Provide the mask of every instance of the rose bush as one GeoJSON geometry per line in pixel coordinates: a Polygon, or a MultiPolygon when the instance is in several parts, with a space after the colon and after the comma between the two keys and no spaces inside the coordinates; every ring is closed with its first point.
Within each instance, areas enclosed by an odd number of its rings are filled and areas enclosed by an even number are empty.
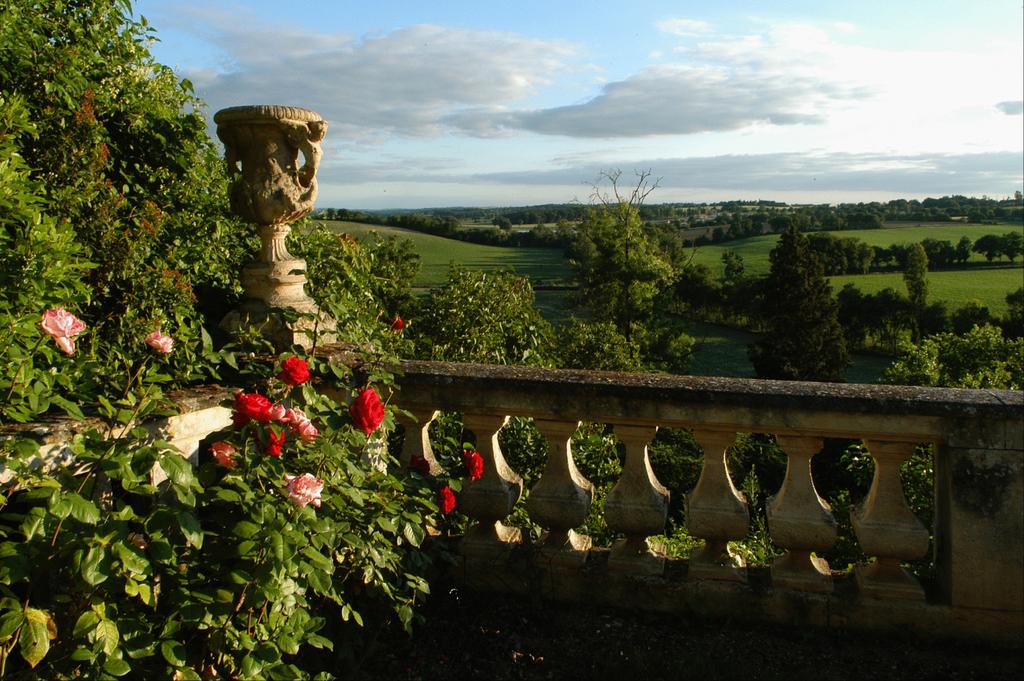
{"type": "MultiPolygon", "coordinates": [[[[252,388],[231,398],[232,428],[212,435],[196,469],[162,442],[149,442],[128,426],[134,415],[126,413],[114,440],[90,431],[74,442],[75,466],[43,472],[29,464],[38,447],[27,441],[5,444],[17,484],[5,487],[0,522],[0,669],[28,671],[42,678],[129,676],[133,678],[299,678],[338,667],[360,626],[384,626],[392,618],[409,628],[415,603],[426,595],[431,558],[422,548],[429,527],[444,528],[456,501],[451,486],[423,476],[399,477],[368,467],[362,455],[371,443],[364,428],[347,422],[337,404],[313,387],[315,362],[309,362],[310,377],[297,387],[278,377],[271,365],[253,365],[252,388]],[[167,475],[158,482],[150,474],[156,465],[167,475]]],[[[366,396],[370,433],[392,427],[393,421],[382,403],[366,396]]],[[[385,372],[366,377],[378,385],[389,382],[385,372]]],[[[357,394],[377,396],[376,390],[360,388],[357,394]]],[[[321,371],[332,376],[337,370],[321,363],[321,371]]]]}

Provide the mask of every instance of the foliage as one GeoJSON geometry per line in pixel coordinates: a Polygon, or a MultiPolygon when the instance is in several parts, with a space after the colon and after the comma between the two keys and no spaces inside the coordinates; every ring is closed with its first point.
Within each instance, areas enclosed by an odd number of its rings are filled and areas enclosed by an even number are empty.
{"type": "Polygon", "coordinates": [[[1018,390],[1024,388],[1024,339],[1007,340],[999,328],[989,325],[975,326],[966,334],[942,333],[926,337],[917,345],[903,345],[899,355],[882,376],[882,382],[891,384],[978,388],[1000,388],[1018,390]]]}
{"type": "MultiPolygon", "coordinates": [[[[57,463],[50,471],[32,468],[37,446],[28,441],[6,442],[8,464],[15,476],[4,488],[0,518],[0,655],[8,671],[26,665],[43,678],[115,676],[196,678],[220,674],[239,678],[298,677],[321,664],[332,669],[351,650],[337,650],[334,660],[309,658],[309,649],[328,649],[346,637],[343,622],[368,625],[370,616],[394,618],[410,626],[415,602],[427,592],[428,557],[420,549],[428,526],[439,524],[433,490],[418,475],[401,480],[371,465],[380,458],[381,437],[353,427],[345,409],[307,383],[292,386],[266,376],[269,366],[252,379],[269,398],[251,401],[267,408],[266,414],[235,404],[235,428],[220,435],[219,451],[230,445],[224,458],[203,460],[196,471],[178,452],[129,424],[159,406],[159,389],[137,383],[123,405],[110,405],[107,416],[119,424],[111,438],[91,430],[73,442],[74,466],[57,463]],[[290,492],[286,477],[308,473],[324,483],[322,500],[290,492]],[[158,465],[167,479],[150,477],[158,465]]],[[[349,370],[314,361],[312,373],[336,380],[349,370]]],[[[375,369],[355,386],[389,382],[387,373],[375,369]]],[[[389,413],[380,427],[390,429],[394,423],[389,413]]],[[[293,371],[279,374],[284,377],[303,376],[293,371]]]]}
{"type": "Polygon", "coordinates": [[[559,341],[555,349],[557,367],[617,371],[640,371],[641,362],[636,345],[628,342],[609,321],[588,321],[572,318],[570,322],[560,327],[557,334],[559,341]]]}
{"type": "Polygon", "coordinates": [[[595,194],[601,202],[587,211],[571,249],[570,260],[578,287],[578,301],[588,309],[595,320],[611,322],[622,336],[631,341],[635,326],[645,324],[655,313],[655,297],[670,285],[674,274],[670,263],[648,236],[640,218],[639,207],[647,195],[656,187],[647,185],[648,174],[641,174],[635,187],[628,198],[621,195],[618,186],[619,172],[605,175],[611,184],[612,197],[603,197],[596,188],[595,194]]]}
{"type": "Polygon", "coordinates": [[[28,119],[28,111],[20,98],[6,99],[0,94],[0,254],[0,286],[5,291],[0,306],[0,421],[27,421],[49,410],[52,405],[62,406],[74,414],[78,409],[68,400],[75,395],[84,362],[79,358],[72,363],[66,362],[54,344],[44,342],[46,338],[39,327],[42,310],[57,305],[67,305],[79,310],[88,302],[89,291],[81,281],[92,265],[84,259],[70,224],[65,220],[56,220],[47,213],[48,204],[39,185],[17,151],[14,139],[35,129],[28,119]]]}
{"type": "Polygon", "coordinates": [[[418,356],[439,361],[469,361],[508,364],[540,365],[544,363],[551,332],[550,326],[533,307],[534,293],[528,280],[510,273],[489,273],[454,267],[445,286],[432,291],[423,303],[414,328],[418,356]]]}
{"type": "Polygon", "coordinates": [[[849,362],[845,342],[837,316],[838,308],[819,261],[809,250],[806,237],[792,229],[782,236],[777,247],[771,253],[772,269],[765,283],[760,313],[768,329],[763,338],[750,348],[750,356],[759,377],[793,380],[839,381],[849,362]]]}
{"type": "MultiPolygon", "coordinates": [[[[30,192],[40,210],[56,219],[57,228],[44,219],[9,224],[5,238],[24,237],[31,226],[36,243],[20,246],[22,257],[4,258],[1,276],[35,297],[36,315],[42,301],[58,299],[76,310],[90,329],[83,339],[83,353],[89,360],[88,380],[77,383],[78,394],[99,392],[113,398],[125,383],[117,378],[147,355],[148,349],[136,340],[157,328],[174,336],[183,350],[175,355],[164,379],[178,385],[214,376],[218,357],[202,330],[201,309],[236,296],[241,262],[250,250],[251,233],[227,214],[223,166],[207,134],[200,104],[187,81],[178,82],[169,68],[154,63],[147,49],[153,33],[144,20],[133,20],[127,1],[103,0],[87,3],[13,0],[0,9],[0,98],[5,101],[4,147],[17,154],[31,184],[21,183],[19,192],[30,192]],[[77,270],[88,289],[69,296],[67,272],[52,281],[27,278],[53,263],[77,270]],[[42,253],[38,239],[49,229],[53,253],[42,253]],[[22,122],[10,125],[12,112],[24,112],[22,122]],[[39,255],[29,262],[26,248],[39,255]]],[[[24,328],[16,310],[6,311],[15,317],[2,323],[6,328],[24,328]]],[[[55,395],[68,398],[63,387],[55,395]]]]}

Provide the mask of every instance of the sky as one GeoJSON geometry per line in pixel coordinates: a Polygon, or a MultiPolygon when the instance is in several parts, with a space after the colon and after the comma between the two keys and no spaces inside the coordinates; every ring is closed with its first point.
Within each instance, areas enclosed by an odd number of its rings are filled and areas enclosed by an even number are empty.
{"type": "Polygon", "coordinates": [[[1024,9],[1021,0],[931,0],[647,2],[552,0],[224,1],[140,0],[133,8],[155,28],[154,57],[191,81],[212,115],[221,108],[249,104],[301,106],[319,112],[329,124],[319,176],[319,208],[381,209],[450,206],[510,206],[589,201],[604,172],[620,170],[622,185],[648,170],[659,185],[648,202],[770,199],[795,203],[838,203],[960,194],[1004,198],[1024,188],[1024,9]]]}

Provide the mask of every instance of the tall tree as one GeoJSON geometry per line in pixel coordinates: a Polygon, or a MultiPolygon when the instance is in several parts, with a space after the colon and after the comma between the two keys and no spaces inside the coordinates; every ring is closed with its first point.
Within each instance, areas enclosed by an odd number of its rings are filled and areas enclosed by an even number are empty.
{"type": "Polygon", "coordinates": [[[570,263],[574,267],[580,302],[589,309],[596,321],[611,321],[619,333],[630,341],[636,324],[641,324],[652,316],[656,296],[670,285],[673,279],[673,269],[670,261],[657,247],[644,228],[639,210],[643,201],[658,184],[650,183],[648,173],[641,173],[636,184],[627,197],[619,187],[620,172],[616,171],[604,175],[611,185],[611,195],[604,195],[595,187],[596,204],[588,210],[572,248],[570,263]]]}
{"type": "Polygon", "coordinates": [[[929,260],[925,248],[921,243],[911,245],[908,251],[907,262],[903,276],[914,315],[914,323],[912,327],[912,340],[916,343],[920,338],[920,319],[927,305],[928,286],[927,279],[928,266],[929,260]]]}
{"type": "Polygon", "coordinates": [[[760,312],[768,331],[748,352],[759,377],[792,380],[841,381],[849,360],[842,328],[838,320],[838,306],[823,272],[821,263],[810,249],[807,238],[793,228],[781,236],[778,246],[770,253],[771,269],[766,281],[760,312]]]}

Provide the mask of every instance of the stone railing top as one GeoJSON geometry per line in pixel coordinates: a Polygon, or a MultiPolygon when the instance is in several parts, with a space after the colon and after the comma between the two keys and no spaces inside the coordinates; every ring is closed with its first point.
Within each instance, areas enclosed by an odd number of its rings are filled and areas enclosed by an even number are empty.
{"type": "Polygon", "coordinates": [[[469,387],[475,384],[494,386],[498,382],[503,389],[530,392],[555,390],[564,398],[589,398],[597,393],[648,400],[666,400],[712,404],[794,408],[862,413],[911,414],[934,416],[973,416],[995,418],[1019,418],[1024,412],[1024,392],[992,389],[981,390],[864,384],[832,383],[579,370],[406,360],[401,363],[404,384],[469,387]]]}
{"type": "MultiPolygon", "coordinates": [[[[827,383],[555,369],[406,360],[401,363],[397,403],[405,407],[508,414],[553,419],[646,423],[656,425],[692,425],[755,432],[803,434],[810,432],[833,437],[875,437],[929,441],[946,438],[953,424],[1019,421],[1024,409],[1024,392],[1001,390],[978,390],[827,383]]],[[[996,435],[1003,440],[1006,430],[996,435]]]]}

